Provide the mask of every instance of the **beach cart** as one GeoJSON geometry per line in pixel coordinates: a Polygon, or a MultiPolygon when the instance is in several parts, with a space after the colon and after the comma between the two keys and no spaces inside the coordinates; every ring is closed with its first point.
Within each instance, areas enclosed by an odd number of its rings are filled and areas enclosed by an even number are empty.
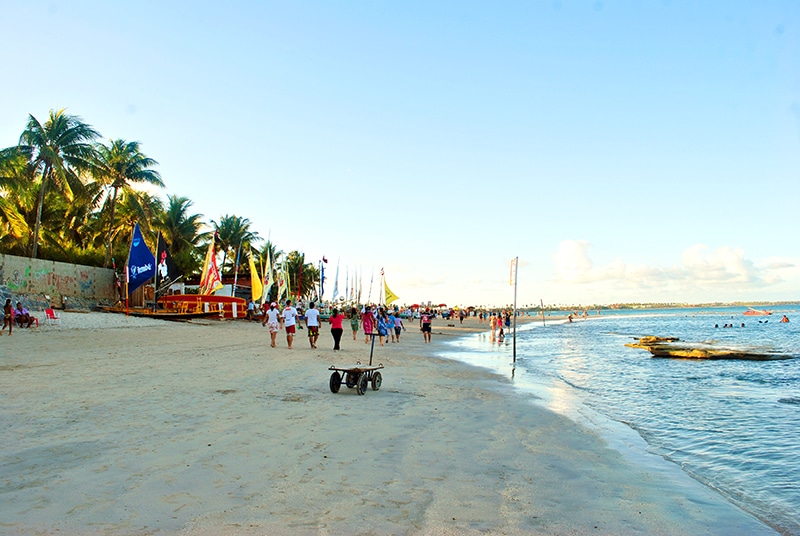
{"type": "Polygon", "coordinates": [[[368,365],[361,364],[360,361],[351,366],[339,366],[331,365],[328,370],[333,371],[330,377],[329,385],[332,393],[338,393],[343,382],[349,388],[355,388],[358,395],[365,395],[369,384],[375,390],[379,390],[382,382],[382,376],[379,370],[384,368],[382,364],[372,365],[375,338],[378,334],[372,332],[371,337],[370,356],[368,365]]]}

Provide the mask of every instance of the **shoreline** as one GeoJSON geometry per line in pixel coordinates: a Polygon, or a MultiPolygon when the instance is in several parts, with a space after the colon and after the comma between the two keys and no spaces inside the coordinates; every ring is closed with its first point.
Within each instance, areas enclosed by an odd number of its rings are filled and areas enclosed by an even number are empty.
{"type": "Polygon", "coordinates": [[[634,466],[594,432],[521,396],[502,375],[440,356],[448,351],[446,341],[489,328],[477,323],[435,321],[433,344],[424,345],[413,322],[399,344],[375,348],[375,362],[385,364],[383,387],[360,397],[345,387],[336,395],[328,390],[329,365],[369,359],[368,346],[345,330],[340,354],[329,351],[330,331],[323,325],[318,351],[310,349],[301,329],[290,352],[280,332],[276,349],[269,348],[267,331],[257,323],[212,321],[175,324],[149,319],[116,318],[119,327],[89,327],[101,313],[89,313],[80,329],[69,329],[71,317],[65,317],[63,326],[0,338],[0,348],[17,350],[0,360],[0,386],[6,395],[3,434],[7,439],[0,465],[0,527],[9,534],[83,534],[308,534],[333,533],[448,534],[480,533],[535,534],[772,534],[776,532],[712,491],[696,494],[697,482],[664,482],[663,475],[634,466]]]}

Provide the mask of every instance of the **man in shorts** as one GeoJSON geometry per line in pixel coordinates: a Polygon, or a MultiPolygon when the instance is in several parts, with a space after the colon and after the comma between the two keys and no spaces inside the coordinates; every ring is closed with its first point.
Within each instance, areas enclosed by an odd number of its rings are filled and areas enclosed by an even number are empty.
{"type": "Polygon", "coordinates": [[[315,303],[310,301],[309,308],[305,313],[305,321],[308,332],[309,341],[311,348],[315,349],[317,348],[316,343],[319,336],[320,320],[320,313],[315,307],[315,303]]]}
{"type": "Polygon", "coordinates": [[[431,326],[432,314],[427,307],[420,317],[420,326],[423,333],[424,341],[426,343],[431,343],[431,326]]]}
{"type": "Polygon", "coordinates": [[[296,309],[291,304],[291,300],[287,300],[286,305],[281,314],[281,320],[283,323],[286,331],[287,343],[288,348],[292,350],[293,338],[296,331],[296,319],[298,314],[296,309]]]}
{"type": "Polygon", "coordinates": [[[276,302],[272,302],[269,306],[269,309],[266,309],[264,313],[264,321],[261,325],[268,325],[271,339],[271,347],[276,348],[276,340],[277,334],[280,329],[280,324],[279,313],[276,302]]]}

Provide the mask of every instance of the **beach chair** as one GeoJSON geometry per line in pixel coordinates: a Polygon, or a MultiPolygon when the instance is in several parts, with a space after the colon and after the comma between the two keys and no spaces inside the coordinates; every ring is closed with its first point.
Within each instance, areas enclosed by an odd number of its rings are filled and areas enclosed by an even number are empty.
{"type": "MultiPolygon", "coordinates": [[[[60,327],[61,323],[61,317],[56,314],[52,307],[45,310],[46,319],[49,325],[58,324],[60,327]]],[[[38,320],[37,325],[38,327],[38,320]]]]}

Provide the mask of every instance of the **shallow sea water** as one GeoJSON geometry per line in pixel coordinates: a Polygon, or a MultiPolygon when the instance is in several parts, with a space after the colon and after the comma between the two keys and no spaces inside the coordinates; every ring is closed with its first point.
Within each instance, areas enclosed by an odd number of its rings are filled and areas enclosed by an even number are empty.
{"type": "Polygon", "coordinates": [[[511,378],[517,388],[534,393],[545,406],[587,425],[598,425],[594,414],[626,426],[644,438],[648,451],[678,465],[683,471],[784,533],[800,534],[800,306],[780,306],[768,317],[744,317],[740,308],[650,310],[645,313],[607,313],[571,323],[531,323],[517,329],[516,363],[512,365],[512,341],[510,336],[501,344],[491,342],[485,333],[460,339],[447,357],[490,368],[511,378]],[[787,355],[791,359],[768,361],[671,359],[652,358],[646,350],[627,348],[624,344],[646,335],[679,337],[682,341],[711,342],[722,345],[772,351],[787,355]],[[791,319],[790,323],[778,323],[783,313],[791,319]]]}

